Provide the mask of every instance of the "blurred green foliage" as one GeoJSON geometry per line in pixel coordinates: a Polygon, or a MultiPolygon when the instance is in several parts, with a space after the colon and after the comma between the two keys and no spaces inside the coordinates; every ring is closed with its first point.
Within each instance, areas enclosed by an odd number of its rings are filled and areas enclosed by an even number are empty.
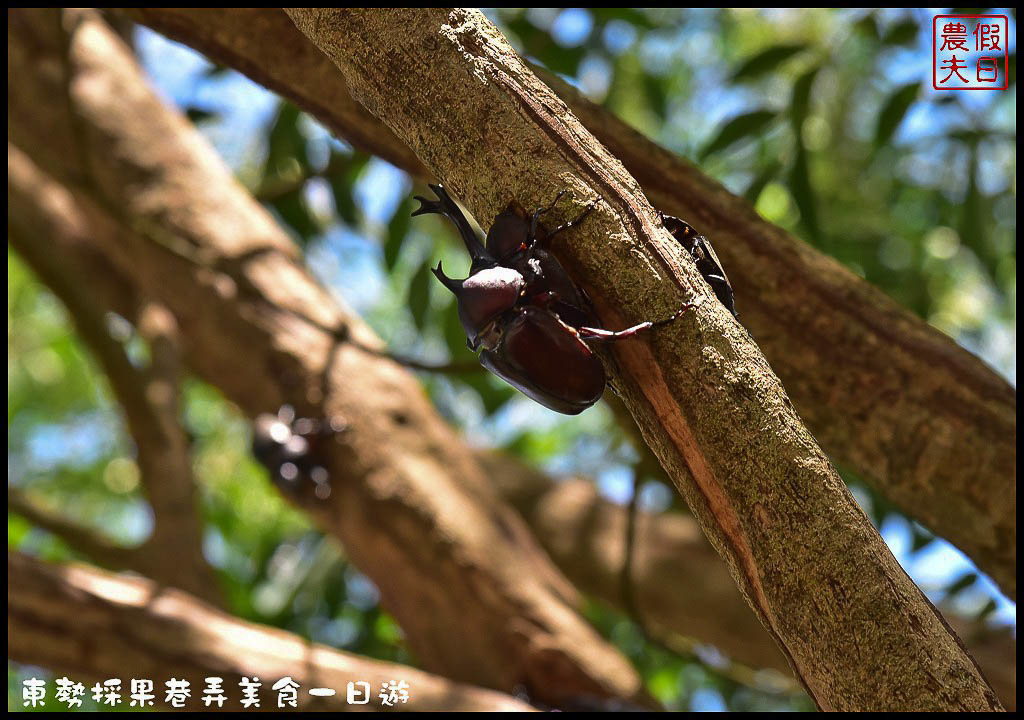
{"type": "MultiPolygon", "coordinates": [[[[577,85],[594,100],[748,198],[762,215],[826,252],[977,353],[1015,381],[1015,50],[1009,91],[943,94],[930,89],[930,14],[921,11],[548,9],[498,9],[489,13],[521,52],[577,85]]],[[[284,101],[260,122],[237,123],[246,110],[209,103],[209,88],[246,87],[233,71],[200,62],[190,88],[170,93],[215,142],[249,127],[237,172],[306,250],[313,272],[343,295],[399,353],[437,362],[471,360],[449,293],[438,292],[428,269],[440,259],[454,269],[467,265],[452,229],[429,217],[410,223],[410,181],[389,166],[331,139],[315,122],[284,101]]],[[[215,390],[191,380],[184,389],[184,416],[201,493],[207,558],[216,567],[231,610],[243,617],[292,630],[316,641],[382,658],[415,663],[401,643],[401,631],[379,607],[373,585],[346,562],[343,551],[283,501],[248,452],[248,423],[215,390]]],[[[64,310],[16,257],[9,254],[8,479],[39,503],[128,544],[144,540],[150,521],[129,439],[101,374],[71,329],[64,310]]],[[[487,373],[422,376],[439,410],[475,442],[498,445],[552,471],[590,473],[610,498],[628,500],[639,457],[603,405],[571,420],[542,410],[487,373]]],[[[587,614],[638,665],[652,693],[672,709],[810,710],[809,701],[732,681],[721,659],[675,655],[648,643],[630,620],[594,603],[587,614]]],[[[896,522],[910,537],[903,562],[934,546],[935,539],[846,472],[858,499],[879,526],[896,522]]],[[[993,594],[968,570],[928,590],[933,598],[960,602],[961,609],[987,616],[998,607],[993,594]]],[[[75,559],[75,551],[9,513],[9,546],[56,560],[75,559]]],[[[643,505],[653,511],[686,511],[659,477],[644,477],[643,505]]],[[[135,358],[144,356],[128,322],[111,317],[111,329],[135,358]]],[[[158,83],[168,70],[153,58],[158,41],[146,33],[139,46],[158,83]]],[[[9,709],[20,709],[20,681],[32,669],[9,667],[9,709]]]]}

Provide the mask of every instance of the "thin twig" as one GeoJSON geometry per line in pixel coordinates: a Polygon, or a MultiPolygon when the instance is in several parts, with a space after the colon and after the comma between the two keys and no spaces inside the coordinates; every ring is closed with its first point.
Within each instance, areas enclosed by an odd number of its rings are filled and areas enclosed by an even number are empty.
{"type": "Polygon", "coordinates": [[[101,565],[112,569],[123,570],[131,570],[145,574],[150,569],[144,544],[136,547],[128,547],[120,546],[92,529],[68,519],[43,507],[33,500],[22,490],[8,485],[8,510],[22,516],[31,524],[59,538],[73,550],[101,565]]]}

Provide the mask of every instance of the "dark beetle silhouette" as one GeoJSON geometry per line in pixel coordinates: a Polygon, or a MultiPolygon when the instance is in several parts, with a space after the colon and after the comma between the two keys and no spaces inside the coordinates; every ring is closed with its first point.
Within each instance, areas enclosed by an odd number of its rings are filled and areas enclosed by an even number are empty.
{"type": "Polygon", "coordinates": [[[687,223],[675,217],[659,212],[659,217],[666,228],[694,258],[699,271],[712,288],[720,302],[729,310],[734,317],[738,317],[735,307],[733,290],[717,256],[710,242],[687,223]]]}
{"type": "Polygon", "coordinates": [[[328,420],[296,417],[294,409],[288,405],[282,405],[276,414],[262,412],[253,420],[252,453],[270,471],[273,481],[283,488],[296,493],[304,486],[311,485],[317,498],[322,500],[329,497],[331,490],[328,473],[319,457],[318,447],[326,439],[344,430],[344,425],[337,419],[328,420]]]}
{"type": "MultiPolygon", "coordinates": [[[[456,297],[459,316],[471,350],[480,352],[480,364],[540,404],[563,414],[578,414],[598,401],[607,383],[603,365],[588,343],[626,339],[650,328],[673,321],[691,307],[688,303],[666,320],[642,323],[617,332],[600,328],[585,296],[577,289],[550,250],[551,240],[558,234],[580,223],[594,207],[592,203],[576,218],[547,232],[539,218],[554,207],[566,191],[562,191],[548,207],[537,208],[530,217],[517,206],[511,206],[496,218],[483,244],[456,203],[441,185],[430,185],[438,200],[415,197],[422,204],[412,215],[436,213],[447,217],[457,226],[472,261],[468,277],[461,281],[446,276],[440,263],[432,272],[456,297]]],[[[716,266],[711,276],[729,285],[705,239],[684,222],[665,216],[667,227],[701,263],[700,251],[716,266]]],[[[731,288],[727,305],[731,309],[731,288]]]]}

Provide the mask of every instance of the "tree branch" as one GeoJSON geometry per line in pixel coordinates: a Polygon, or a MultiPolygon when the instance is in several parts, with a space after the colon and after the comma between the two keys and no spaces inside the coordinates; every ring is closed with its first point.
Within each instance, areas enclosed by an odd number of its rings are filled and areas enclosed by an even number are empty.
{"type": "MultiPolygon", "coordinates": [[[[737,590],[725,565],[707,542],[694,518],[677,512],[652,514],[640,511],[637,521],[633,586],[637,599],[637,611],[656,638],[663,639],[676,635],[714,646],[729,657],[751,668],[769,668],[790,674],[786,661],[737,590]]],[[[592,481],[584,478],[555,479],[499,452],[478,451],[476,455],[500,493],[519,510],[556,564],[579,589],[625,612],[627,608],[619,578],[624,562],[626,509],[601,497],[592,481]]],[[[961,637],[1007,709],[1016,708],[1016,642],[1009,632],[946,614],[947,619],[961,637]]]]}
{"type": "MultiPolygon", "coordinates": [[[[139,547],[125,550],[154,579],[177,586],[216,604],[222,602],[216,576],[202,553],[202,536],[188,442],[178,416],[179,386],[174,322],[164,309],[151,302],[138,311],[138,328],[149,344],[151,360],[148,368],[135,368],[119,342],[111,336],[104,317],[111,309],[133,319],[139,306],[131,281],[118,275],[98,296],[91,283],[81,282],[96,272],[112,273],[111,265],[93,253],[67,256],[53,253],[39,238],[60,235],[67,246],[85,245],[90,228],[62,204],[62,199],[50,192],[28,158],[9,145],[9,204],[24,211],[9,216],[9,242],[65,305],[79,336],[96,357],[124,414],[135,448],[141,479],[154,515],[153,534],[139,547]]],[[[139,569],[139,565],[113,565],[139,569]]]]}
{"type": "Polygon", "coordinates": [[[380,117],[486,224],[514,198],[527,207],[539,206],[566,187],[576,202],[556,211],[566,217],[596,199],[598,204],[588,218],[589,242],[574,230],[556,249],[573,278],[587,292],[606,328],[626,327],[653,314],[662,317],[689,300],[700,305],[685,318],[643,341],[620,344],[607,359],[611,375],[648,441],[732,571],[743,592],[819,706],[824,709],[999,709],[997,698],[937,612],[903,572],[797,416],[777,379],[747,334],[716,301],[689,258],[669,238],[635,182],[564,106],[521,62],[498,31],[479,13],[460,10],[361,10],[286,9],[293,21],[342,71],[354,97],[380,117]]]}
{"type": "Polygon", "coordinates": [[[144,552],[139,548],[131,548],[120,546],[89,528],[71,521],[31,500],[26,494],[17,488],[8,486],[8,511],[20,515],[37,527],[58,537],[77,552],[97,563],[106,567],[122,570],[132,570],[143,574],[148,568],[144,552]]]}
{"type": "Polygon", "coordinates": [[[73,675],[75,681],[121,677],[127,685],[126,670],[132,678],[153,679],[159,695],[163,681],[172,678],[189,680],[194,690],[187,706],[191,710],[209,710],[200,702],[206,676],[221,676],[228,700],[225,709],[240,709],[238,683],[243,676],[261,680],[261,707],[274,708],[270,684],[288,675],[300,685],[298,709],[308,711],[349,711],[358,708],[348,704],[346,691],[349,681],[367,681],[372,689],[370,709],[382,709],[376,694],[384,682],[405,680],[409,686],[409,702],[395,708],[410,711],[530,711],[535,708],[508,695],[458,683],[410,667],[336,651],[281,630],[238,620],[183,592],[161,587],[146,579],[121,577],[82,566],[59,566],[47,564],[20,553],[8,551],[9,659],[73,675]],[[307,694],[310,687],[324,687],[336,690],[334,697],[317,697],[307,694]]]}
{"type": "Polygon", "coordinates": [[[498,499],[468,449],[438,417],[414,377],[392,361],[364,349],[381,347],[380,339],[309,276],[288,237],[230,175],[187,120],[165,108],[149,90],[128,51],[92,12],[67,10],[62,13],[68,39],[69,79],[42,71],[61,50],[53,35],[58,17],[45,11],[12,11],[9,55],[13,82],[9,96],[9,132],[14,141],[27,147],[63,204],[93,225],[113,231],[89,233],[96,249],[173,312],[183,330],[182,351],[189,366],[252,416],[290,402],[302,416],[343,419],[348,428],[315,448],[331,476],[330,498],[318,499],[312,487],[296,487],[290,498],[344,544],[348,556],[380,589],[382,603],[398,620],[414,653],[427,666],[456,679],[509,690],[521,685],[536,700],[565,707],[588,697],[610,697],[650,703],[632,666],[585,622],[576,609],[578,595],[546,557],[516,513],[498,499]],[[86,145],[79,145],[59,107],[41,124],[36,109],[60,94],[67,81],[70,108],[85,129],[86,145]]]}
{"type": "MultiPolygon", "coordinates": [[[[977,358],[832,260],[763,220],[742,200],[680,158],[654,144],[556,78],[541,72],[541,76],[603,145],[623,163],[656,207],[689,220],[712,239],[733,281],[745,323],[788,390],[797,409],[826,451],[927,527],[959,547],[1013,599],[1016,591],[1015,390],[977,358]]],[[[119,11],[240,71],[296,103],[356,147],[378,155],[424,180],[433,176],[388,127],[352,100],[344,76],[274,8],[211,10],[139,8],[119,11]]]]}

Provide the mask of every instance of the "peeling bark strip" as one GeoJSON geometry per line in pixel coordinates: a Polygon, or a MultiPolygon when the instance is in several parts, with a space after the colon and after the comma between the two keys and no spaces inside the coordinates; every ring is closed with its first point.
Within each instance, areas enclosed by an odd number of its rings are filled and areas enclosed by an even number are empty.
{"type": "MultiPolygon", "coordinates": [[[[831,259],[761,219],[747,203],[675,155],[648,140],[559,79],[541,71],[541,78],[567,103],[586,128],[622,162],[657,207],[691,221],[712,238],[734,282],[744,321],[787,389],[799,413],[828,454],[866,480],[915,519],[960,548],[1013,599],[1016,592],[1016,390],[976,357],[831,259]]],[[[295,102],[356,147],[381,156],[423,180],[431,175],[393,132],[352,99],[342,75],[277,8],[209,9],[136,8],[119,11],[238,70],[295,102]]]]}
{"type": "MultiPolygon", "coordinates": [[[[653,449],[688,501],[764,624],[773,634],[821,708],[841,710],[989,710],[1001,708],[991,689],[930,604],[902,571],[796,415],[781,386],[745,331],[719,306],[682,250],[669,243],[635,181],[521,62],[498,31],[480,13],[469,11],[288,9],[297,26],[339,66],[354,97],[385,122],[441,180],[453,188],[485,226],[513,198],[528,207],[540,205],[565,186],[578,205],[593,199],[596,185],[601,201],[583,233],[575,229],[557,249],[569,270],[592,298],[605,326],[613,328],[671,310],[695,296],[701,307],[683,320],[643,341],[621,344],[610,360],[615,381],[653,449]],[[698,480],[686,481],[686,467],[698,480]]],[[[567,203],[558,211],[564,218],[577,211],[567,203]]]]}
{"type": "Polygon", "coordinates": [[[218,387],[250,417],[292,402],[305,417],[342,417],[350,426],[323,450],[333,490],[328,501],[318,501],[309,487],[290,498],[343,543],[347,556],[379,586],[383,605],[398,619],[411,650],[425,666],[454,679],[509,691],[523,686],[532,699],[559,707],[595,697],[653,704],[626,658],[597,634],[578,612],[578,595],[543,552],[520,517],[497,496],[470,450],[436,414],[414,375],[373,351],[382,343],[358,317],[342,307],[308,273],[293,242],[239,184],[187,119],[165,107],[149,88],[130,51],[94,11],[12,10],[9,14],[9,213],[35,242],[48,243],[55,255],[84,242],[120,275],[78,278],[79,282],[135,285],[139,295],[163,302],[179,322],[183,358],[196,374],[218,387]]]}
{"type": "MultiPolygon", "coordinates": [[[[159,690],[170,677],[189,680],[194,689],[205,687],[205,676],[222,676],[229,699],[225,709],[239,710],[238,680],[256,677],[264,684],[260,692],[263,710],[274,708],[270,684],[289,675],[300,685],[299,711],[347,711],[381,709],[376,693],[383,683],[402,680],[409,682],[409,701],[393,709],[408,711],[532,712],[535,708],[508,695],[455,682],[405,665],[375,660],[313,644],[300,636],[275,628],[245,622],[220,611],[183,592],[162,587],[150,580],[119,576],[86,567],[51,565],[17,552],[8,552],[9,659],[71,675],[76,682],[122,676],[129,666],[134,677],[153,680],[159,690]],[[362,706],[348,704],[346,692],[349,681],[370,682],[372,703],[362,706]],[[305,692],[313,686],[335,689],[334,697],[314,697],[305,692]]],[[[195,711],[210,710],[201,703],[201,693],[196,689],[185,707],[195,711]]]]}

